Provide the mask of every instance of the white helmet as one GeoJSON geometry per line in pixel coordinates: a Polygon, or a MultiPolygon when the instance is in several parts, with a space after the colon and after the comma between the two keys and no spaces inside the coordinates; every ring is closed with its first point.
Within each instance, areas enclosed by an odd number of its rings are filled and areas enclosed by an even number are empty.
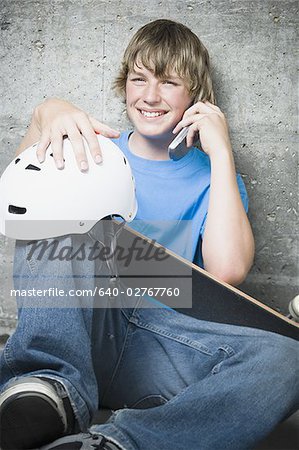
{"type": "Polygon", "coordinates": [[[89,167],[86,173],[79,171],[69,139],[64,139],[63,148],[65,166],[63,170],[58,170],[55,165],[50,145],[44,163],[39,163],[36,154],[36,144],[28,148],[12,161],[4,172],[0,180],[0,232],[6,236],[17,239],[32,240],[62,236],[67,234],[86,233],[101,219],[107,216],[121,216],[125,221],[129,222],[133,220],[137,211],[134,181],[128,161],[119,148],[110,140],[102,136],[97,136],[102,150],[103,162],[96,165],[87,149],[86,151],[89,167]]]}

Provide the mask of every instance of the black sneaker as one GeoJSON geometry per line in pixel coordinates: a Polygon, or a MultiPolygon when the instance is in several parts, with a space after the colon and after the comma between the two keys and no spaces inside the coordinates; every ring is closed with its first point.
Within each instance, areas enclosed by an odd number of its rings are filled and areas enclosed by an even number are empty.
{"type": "Polygon", "coordinates": [[[103,436],[98,434],[88,433],[82,433],[74,435],[67,436],[57,440],[51,444],[42,447],[40,450],[122,450],[119,446],[107,438],[103,436]]]}
{"type": "Polygon", "coordinates": [[[0,396],[0,448],[3,450],[20,450],[36,448],[51,442],[61,437],[75,432],[75,420],[70,401],[62,384],[54,380],[48,378],[30,377],[24,377],[11,384],[0,396]]]}

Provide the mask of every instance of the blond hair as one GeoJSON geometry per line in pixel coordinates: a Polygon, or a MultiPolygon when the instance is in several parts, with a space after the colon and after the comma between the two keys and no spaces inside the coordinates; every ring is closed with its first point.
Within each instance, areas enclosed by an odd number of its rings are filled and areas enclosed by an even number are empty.
{"type": "Polygon", "coordinates": [[[128,73],[132,72],[134,68],[134,64],[141,62],[144,67],[152,71],[157,78],[167,78],[171,72],[175,71],[179,77],[183,79],[190,94],[193,100],[200,101],[207,100],[215,104],[215,97],[212,84],[209,56],[208,51],[197,36],[188,28],[182,24],[170,20],[160,19],[147,24],[138,30],[129,43],[124,53],[119,73],[113,85],[114,88],[118,94],[125,98],[125,90],[128,73]]]}

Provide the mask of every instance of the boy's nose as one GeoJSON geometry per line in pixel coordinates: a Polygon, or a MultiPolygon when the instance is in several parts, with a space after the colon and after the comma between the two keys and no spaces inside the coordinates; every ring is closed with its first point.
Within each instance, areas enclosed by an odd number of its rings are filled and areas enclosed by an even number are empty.
{"type": "Polygon", "coordinates": [[[146,103],[150,104],[159,103],[161,99],[161,98],[158,86],[152,85],[147,85],[147,86],[144,92],[143,99],[146,103]]]}

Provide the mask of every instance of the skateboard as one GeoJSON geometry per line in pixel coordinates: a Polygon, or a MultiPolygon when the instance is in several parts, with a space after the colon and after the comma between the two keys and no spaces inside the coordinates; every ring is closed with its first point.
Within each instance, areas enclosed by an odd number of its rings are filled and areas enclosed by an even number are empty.
{"type": "Polygon", "coordinates": [[[123,286],[127,286],[127,296],[142,295],[152,298],[154,307],[160,304],[174,309],[180,313],[202,320],[256,328],[280,334],[294,339],[299,340],[299,324],[238,289],[216,278],[203,269],[170,251],[127,225],[123,226],[116,222],[112,221],[116,230],[117,240],[114,255],[116,266],[110,265],[110,272],[117,272],[111,277],[112,283],[114,277],[120,279],[123,286]]]}

